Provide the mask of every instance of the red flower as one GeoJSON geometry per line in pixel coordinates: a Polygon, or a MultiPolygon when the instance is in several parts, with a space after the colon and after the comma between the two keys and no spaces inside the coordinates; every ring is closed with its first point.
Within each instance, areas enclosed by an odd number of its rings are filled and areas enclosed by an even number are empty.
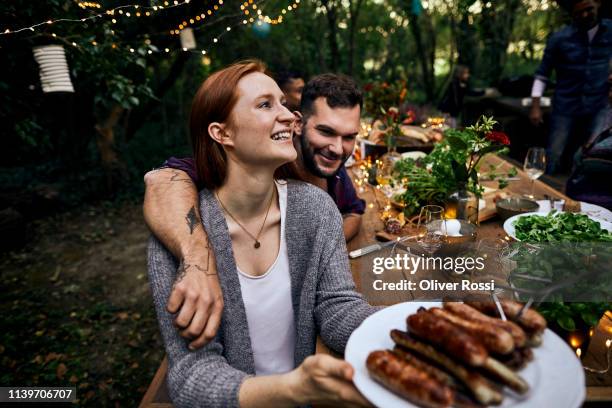
{"type": "Polygon", "coordinates": [[[386,114],[389,119],[396,122],[399,116],[399,112],[397,108],[395,107],[391,107],[387,110],[386,114]]]}
{"type": "Polygon", "coordinates": [[[414,122],[416,118],[414,117],[416,116],[413,110],[408,110],[406,113],[406,117],[401,124],[408,125],[414,122]]]}
{"type": "Polygon", "coordinates": [[[491,131],[485,135],[486,139],[490,140],[490,141],[499,143],[503,145],[508,145],[510,144],[510,140],[507,134],[503,132],[499,131],[491,131]]]}
{"type": "Polygon", "coordinates": [[[367,92],[371,91],[373,88],[373,84],[371,83],[367,83],[364,87],[364,91],[367,92]]]}

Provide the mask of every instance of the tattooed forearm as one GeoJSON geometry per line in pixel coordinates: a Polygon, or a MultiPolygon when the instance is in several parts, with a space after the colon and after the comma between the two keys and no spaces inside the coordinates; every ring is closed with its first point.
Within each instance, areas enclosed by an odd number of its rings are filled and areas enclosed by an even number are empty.
{"type": "Polygon", "coordinates": [[[203,267],[198,266],[200,265],[195,265],[196,268],[203,273],[208,276],[212,276],[216,275],[216,271],[210,271],[209,267],[212,249],[208,240],[206,236],[206,242],[205,246],[206,252],[206,265],[203,267]]]}
{"type": "Polygon", "coordinates": [[[190,231],[190,234],[193,234],[193,232],[198,225],[200,225],[200,221],[194,206],[192,206],[185,218],[190,231]]]}
{"type": "Polygon", "coordinates": [[[175,285],[182,281],[185,276],[186,276],[187,270],[190,266],[191,265],[186,264],[181,260],[178,267],[177,272],[176,278],[174,284],[175,285]]]}
{"type": "Polygon", "coordinates": [[[170,181],[174,182],[178,181],[179,182],[184,182],[193,183],[193,181],[188,177],[184,177],[184,175],[185,173],[181,171],[181,172],[175,170],[174,172],[173,170],[172,176],[170,179],[170,181]]]}
{"type": "Polygon", "coordinates": [[[207,276],[212,276],[216,275],[216,272],[210,272],[209,269],[210,249],[207,249],[206,264],[204,267],[197,264],[186,264],[183,259],[180,262],[177,270],[177,274],[173,286],[175,286],[183,280],[189,270],[192,268],[204,273],[207,276]]]}

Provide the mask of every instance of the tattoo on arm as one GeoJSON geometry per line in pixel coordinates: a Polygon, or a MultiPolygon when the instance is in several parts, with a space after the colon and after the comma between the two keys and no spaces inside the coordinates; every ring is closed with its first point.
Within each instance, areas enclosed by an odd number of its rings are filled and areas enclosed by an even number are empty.
{"type": "Polygon", "coordinates": [[[174,170],[170,179],[170,181],[174,182],[178,181],[180,182],[184,182],[193,183],[193,181],[188,177],[184,177],[183,175],[184,173],[174,170]]]}
{"type": "Polygon", "coordinates": [[[188,270],[192,267],[208,276],[215,276],[217,273],[214,271],[211,272],[209,269],[210,258],[211,254],[211,248],[207,239],[205,249],[206,247],[206,265],[202,266],[195,264],[186,264],[182,258],[180,262],[177,271],[177,275],[173,286],[175,286],[180,282],[181,282],[186,275],[188,270]]]}
{"type": "Polygon", "coordinates": [[[206,251],[206,265],[203,267],[199,265],[194,265],[195,268],[201,272],[208,276],[212,276],[216,275],[216,271],[210,271],[209,268],[211,253],[212,249],[208,240],[207,238],[205,247],[206,251]]]}
{"type": "Polygon", "coordinates": [[[190,234],[192,234],[195,229],[200,223],[200,221],[194,206],[192,206],[185,218],[188,226],[190,230],[190,234]]]}
{"type": "Polygon", "coordinates": [[[184,264],[183,260],[181,260],[178,267],[177,272],[176,278],[173,286],[174,286],[181,282],[185,276],[188,268],[191,266],[187,264],[184,264]]]}

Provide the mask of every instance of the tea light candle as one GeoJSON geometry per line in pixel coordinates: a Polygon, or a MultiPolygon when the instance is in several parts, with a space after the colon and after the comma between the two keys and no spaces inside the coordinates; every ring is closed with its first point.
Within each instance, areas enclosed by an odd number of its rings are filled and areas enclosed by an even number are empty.
{"type": "Polygon", "coordinates": [[[456,237],[457,236],[461,236],[460,232],[461,226],[460,222],[456,219],[448,219],[450,220],[446,220],[446,225],[447,235],[450,236],[456,237]]]}

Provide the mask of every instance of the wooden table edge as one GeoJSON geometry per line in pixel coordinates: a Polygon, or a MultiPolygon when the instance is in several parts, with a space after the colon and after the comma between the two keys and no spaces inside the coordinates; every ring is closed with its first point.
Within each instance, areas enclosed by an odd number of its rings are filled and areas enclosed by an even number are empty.
{"type": "Polygon", "coordinates": [[[586,395],[585,402],[603,402],[612,401],[612,387],[608,386],[586,386],[586,395]]]}

